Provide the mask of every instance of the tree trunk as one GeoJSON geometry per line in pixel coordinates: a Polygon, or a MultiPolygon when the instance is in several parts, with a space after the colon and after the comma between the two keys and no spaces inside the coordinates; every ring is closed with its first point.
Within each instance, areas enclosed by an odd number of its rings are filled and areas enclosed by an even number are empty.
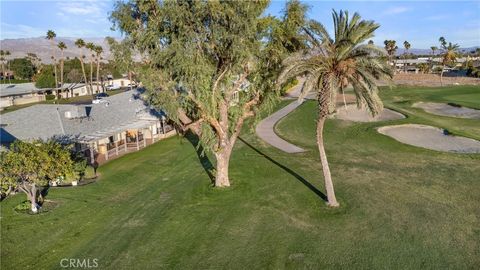
{"type": "Polygon", "coordinates": [[[319,118],[317,121],[317,143],[320,155],[325,184],[326,192],[327,193],[328,205],[332,207],[338,207],[339,203],[337,202],[331,177],[331,175],[327,158],[325,151],[323,137],[323,129],[326,117],[319,116],[319,118]]]}
{"type": "Polygon", "coordinates": [[[229,177],[229,164],[231,153],[231,148],[232,147],[228,146],[220,150],[219,152],[215,153],[216,161],[217,163],[216,168],[215,187],[228,187],[230,186],[229,177]]]}
{"type": "Polygon", "coordinates": [[[93,59],[94,58],[90,57],[90,88],[92,92],[92,96],[93,94],[93,59]]]}
{"type": "Polygon", "coordinates": [[[36,198],[37,192],[37,190],[35,184],[32,184],[30,198],[31,206],[31,210],[33,213],[37,213],[38,211],[38,206],[36,198]]]}
{"type": "MultiPolygon", "coordinates": [[[[64,58],[63,49],[61,53],[62,55],[61,54],[62,59],[61,57],[60,68],[60,73],[61,85],[61,89],[63,89],[64,85],[64,61],[63,56],[64,58]]],[[[68,90],[67,92],[67,99],[68,97],[68,90]]]]}
{"type": "Polygon", "coordinates": [[[441,72],[440,77],[441,86],[443,86],[443,76],[445,65],[443,65],[442,68],[441,72]]]}
{"type": "Polygon", "coordinates": [[[324,174],[325,187],[328,201],[328,205],[332,207],[337,207],[340,205],[337,201],[335,196],[333,184],[327,159],[324,146],[323,134],[323,130],[325,121],[329,114],[329,110],[330,94],[335,89],[332,89],[331,80],[331,76],[327,74],[323,77],[322,86],[318,94],[318,108],[317,131],[317,144],[319,151],[323,174],[324,174]]]}
{"type": "Polygon", "coordinates": [[[87,94],[89,94],[88,83],[85,70],[84,63],[82,59],[80,57],[80,61],[83,75],[84,79],[84,83],[87,90],[87,94]]]}
{"type": "Polygon", "coordinates": [[[98,93],[99,91],[99,73],[100,63],[98,57],[97,60],[97,67],[96,78],[96,82],[97,86],[96,87],[98,93]]]}

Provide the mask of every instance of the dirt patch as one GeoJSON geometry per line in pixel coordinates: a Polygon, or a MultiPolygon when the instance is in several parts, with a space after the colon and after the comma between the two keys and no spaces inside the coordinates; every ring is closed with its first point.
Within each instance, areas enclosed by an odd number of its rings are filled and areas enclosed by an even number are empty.
{"type": "Polygon", "coordinates": [[[438,151],[461,153],[480,153],[480,141],[468,138],[456,136],[448,135],[448,132],[442,129],[430,126],[414,124],[407,124],[403,125],[387,126],[378,129],[379,133],[389,136],[400,142],[411,145],[438,151]]]}
{"type": "MultiPolygon", "coordinates": [[[[422,86],[433,87],[437,87],[442,85],[440,81],[440,75],[436,74],[410,74],[400,73],[395,75],[393,80],[395,84],[402,85],[422,86]]],[[[443,85],[480,85],[480,79],[471,77],[449,77],[443,76],[443,85]]]]}
{"type": "Polygon", "coordinates": [[[358,108],[357,105],[347,105],[347,107],[341,106],[338,107],[336,115],[336,118],[346,120],[357,122],[374,122],[381,121],[396,120],[405,118],[406,117],[402,114],[386,108],[380,113],[374,117],[368,112],[366,108],[358,108]]]}
{"type": "Polygon", "coordinates": [[[422,109],[429,113],[442,116],[456,117],[459,118],[480,119],[480,110],[473,109],[459,106],[455,106],[450,104],[439,103],[423,102],[418,102],[414,104],[413,103],[413,107],[422,109]]]}

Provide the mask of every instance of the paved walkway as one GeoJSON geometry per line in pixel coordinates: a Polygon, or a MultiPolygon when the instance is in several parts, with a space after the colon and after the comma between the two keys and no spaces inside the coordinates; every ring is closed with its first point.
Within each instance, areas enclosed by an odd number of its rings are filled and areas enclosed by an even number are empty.
{"type": "MultiPolygon", "coordinates": [[[[288,105],[264,119],[258,124],[256,128],[256,132],[257,136],[274,147],[285,152],[290,153],[296,153],[305,152],[306,150],[301,148],[286,141],[279,137],[274,131],[274,127],[277,122],[284,117],[294,110],[304,102],[298,99],[301,93],[303,86],[304,78],[299,78],[299,82],[286,96],[291,99],[297,99],[288,105]]],[[[347,94],[345,95],[347,103],[351,103],[355,101],[355,97],[351,94],[347,94]]],[[[304,99],[316,99],[316,93],[309,93],[304,99]]],[[[337,104],[343,104],[343,95],[337,95],[337,104]]]]}
{"type": "Polygon", "coordinates": [[[305,152],[305,150],[286,141],[279,137],[274,131],[274,126],[277,122],[303,103],[297,101],[293,101],[293,102],[264,119],[256,126],[256,132],[257,136],[274,147],[288,153],[296,153],[305,152]]]}
{"type": "MultiPolygon", "coordinates": [[[[295,100],[293,102],[264,119],[256,126],[256,132],[257,136],[274,147],[288,153],[296,153],[305,152],[305,150],[286,141],[279,137],[274,131],[274,127],[277,122],[284,117],[294,110],[304,102],[295,100]]],[[[287,98],[296,99],[298,98],[301,92],[304,81],[301,77],[298,84],[287,94],[287,98]]]]}

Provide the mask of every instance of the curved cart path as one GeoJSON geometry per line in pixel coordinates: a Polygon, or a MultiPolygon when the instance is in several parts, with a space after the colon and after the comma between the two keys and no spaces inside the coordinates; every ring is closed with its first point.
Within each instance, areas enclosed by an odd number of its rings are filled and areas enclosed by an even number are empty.
{"type": "Polygon", "coordinates": [[[256,126],[256,132],[257,136],[274,147],[288,153],[297,153],[304,152],[307,151],[286,141],[279,137],[274,131],[274,126],[277,122],[288,114],[302,104],[302,102],[294,101],[293,102],[264,119],[256,126]]]}
{"type": "MultiPolygon", "coordinates": [[[[303,86],[304,82],[304,78],[299,78],[299,83],[287,94],[287,98],[297,99],[283,108],[264,119],[256,126],[256,135],[266,142],[274,147],[287,153],[298,153],[305,152],[306,150],[288,142],[279,137],[274,131],[274,127],[277,122],[284,117],[294,110],[304,102],[298,99],[301,93],[303,86]]],[[[354,101],[354,96],[350,94],[346,94],[347,103],[354,101]]],[[[304,99],[316,99],[315,94],[310,92],[304,99]]],[[[337,95],[337,102],[343,104],[343,100],[341,95],[337,95]]]]}

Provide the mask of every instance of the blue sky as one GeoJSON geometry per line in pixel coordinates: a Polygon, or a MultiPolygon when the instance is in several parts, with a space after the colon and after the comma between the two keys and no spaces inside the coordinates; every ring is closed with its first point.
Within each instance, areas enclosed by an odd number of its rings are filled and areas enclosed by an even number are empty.
{"type": "MultiPolygon", "coordinates": [[[[376,32],[375,43],[382,44],[384,39],[395,39],[400,45],[405,39],[411,43],[413,48],[427,48],[438,43],[438,37],[443,36],[448,40],[459,44],[463,47],[480,46],[480,0],[474,1],[302,1],[310,6],[308,16],[323,23],[331,29],[331,9],[341,9],[359,12],[363,18],[378,21],[382,27],[376,32]]],[[[43,36],[48,29],[54,30],[58,36],[69,37],[94,37],[119,36],[119,33],[112,32],[110,28],[111,24],[108,20],[108,14],[113,6],[114,1],[10,1],[0,0],[1,19],[0,39],[43,36]]],[[[273,1],[266,12],[273,15],[279,15],[284,7],[284,1],[273,1]]]]}

